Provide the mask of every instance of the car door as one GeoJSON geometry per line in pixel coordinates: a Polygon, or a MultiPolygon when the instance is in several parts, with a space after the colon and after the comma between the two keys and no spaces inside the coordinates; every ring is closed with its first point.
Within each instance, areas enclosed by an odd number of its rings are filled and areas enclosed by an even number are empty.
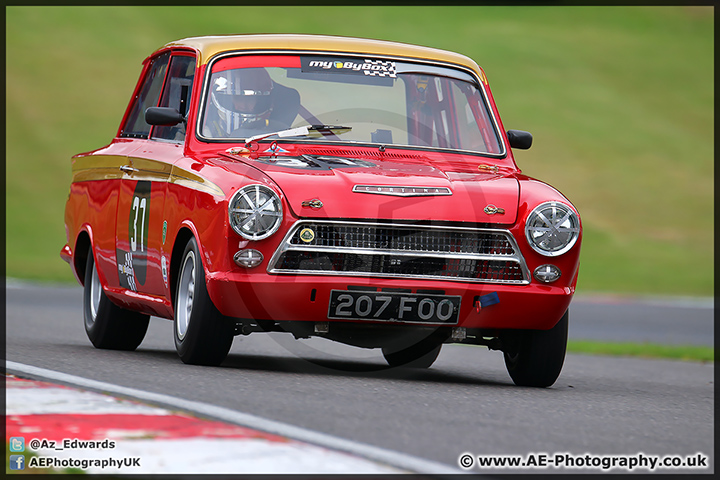
{"type": "MultiPolygon", "coordinates": [[[[160,126],[152,127],[144,122],[144,115],[138,115],[143,135],[135,141],[137,147],[130,154],[124,170],[118,201],[117,218],[116,252],[121,287],[149,295],[163,296],[167,295],[169,259],[164,253],[163,247],[166,237],[166,224],[163,216],[167,186],[173,163],[182,156],[185,133],[185,124],[170,127],[160,126]]],[[[195,67],[194,55],[175,54],[156,59],[168,65],[163,74],[147,79],[154,84],[149,87],[150,98],[144,99],[141,111],[151,106],[163,106],[176,108],[184,114],[188,104],[195,67]]]]}

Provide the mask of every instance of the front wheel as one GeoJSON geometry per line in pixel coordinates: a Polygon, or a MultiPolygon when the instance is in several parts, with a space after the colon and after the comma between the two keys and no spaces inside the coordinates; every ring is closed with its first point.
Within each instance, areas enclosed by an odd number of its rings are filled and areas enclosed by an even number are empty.
{"type": "Polygon", "coordinates": [[[562,369],[566,352],[569,318],[567,311],[553,328],[543,331],[523,331],[508,333],[500,337],[503,347],[504,357],[507,370],[515,384],[519,386],[548,387],[555,383],[562,369]]]}
{"type": "Polygon", "coordinates": [[[89,339],[96,348],[103,349],[126,350],[132,351],[138,347],[146,335],[149,323],[149,315],[127,310],[112,303],[103,292],[94,259],[92,248],[88,253],[84,283],[83,305],[84,315],[84,326],[89,339]]]}
{"type": "Polygon", "coordinates": [[[204,270],[197,243],[193,236],[187,244],[182,257],[177,286],[174,321],[174,340],[177,352],[183,362],[187,364],[206,365],[219,365],[224,361],[230,349],[234,336],[234,325],[218,311],[209,296],[206,287],[204,270]]]}

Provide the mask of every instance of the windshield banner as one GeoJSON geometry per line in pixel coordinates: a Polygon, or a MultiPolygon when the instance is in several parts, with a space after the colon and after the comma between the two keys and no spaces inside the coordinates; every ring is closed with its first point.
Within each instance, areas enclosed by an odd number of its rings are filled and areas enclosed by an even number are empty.
{"type": "Polygon", "coordinates": [[[370,76],[396,78],[396,71],[395,62],[389,61],[366,59],[348,58],[315,57],[305,56],[301,58],[301,71],[305,73],[339,73],[370,76]]]}

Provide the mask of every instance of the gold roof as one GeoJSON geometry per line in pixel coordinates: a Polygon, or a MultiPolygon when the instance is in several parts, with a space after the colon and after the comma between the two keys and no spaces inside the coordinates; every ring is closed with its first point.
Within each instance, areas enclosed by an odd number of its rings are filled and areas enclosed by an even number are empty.
{"type": "Polygon", "coordinates": [[[219,53],[238,50],[253,50],[314,51],[358,54],[383,55],[431,60],[465,66],[482,75],[478,66],[472,59],[460,54],[438,49],[401,43],[377,40],[334,36],[291,34],[249,34],[247,35],[229,35],[194,37],[187,38],[168,43],[164,48],[171,47],[187,47],[197,51],[199,55],[198,61],[200,65],[207,63],[211,58],[219,53]]]}

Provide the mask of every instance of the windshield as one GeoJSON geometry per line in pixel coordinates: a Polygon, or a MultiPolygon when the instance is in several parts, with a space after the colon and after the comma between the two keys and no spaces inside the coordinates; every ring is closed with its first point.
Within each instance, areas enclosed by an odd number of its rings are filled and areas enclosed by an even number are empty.
{"type": "MultiPolygon", "coordinates": [[[[352,128],[341,135],[329,131],[312,141],[393,145],[463,150],[496,155],[504,153],[496,130],[483,95],[472,75],[460,70],[414,63],[373,59],[323,56],[267,56],[226,56],[212,63],[212,68],[202,104],[198,133],[203,139],[214,140],[241,141],[254,136],[309,125],[342,125],[352,128]]],[[[304,141],[300,135],[292,141],[304,141]]]]}

